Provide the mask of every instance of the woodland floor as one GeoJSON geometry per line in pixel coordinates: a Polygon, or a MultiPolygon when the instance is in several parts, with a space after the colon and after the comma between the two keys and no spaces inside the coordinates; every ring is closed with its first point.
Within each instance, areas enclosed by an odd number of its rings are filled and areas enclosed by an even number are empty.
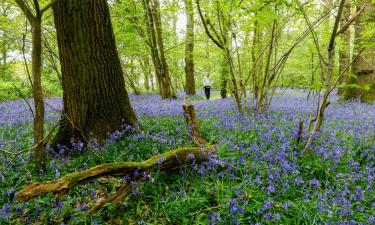
{"type": "MultiPolygon", "coordinates": [[[[26,203],[16,203],[15,194],[28,182],[51,180],[71,172],[83,170],[102,163],[145,160],[153,155],[184,146],[192,146],[182,113],[182,97],[176,100],[161,100],[159,96],[150,94],[137,96],[131,95],[132,103],[145,132],[134,131],[131,135],[118,140],[122,132],[110,136],[105,146],[82,151],[79,146],[72,150],[60,148],[61,155],[49,151],[47,175],[36,176],[30,153],[13,158],[0,151],[0,224],[208,224],[375,224],[374,176],[375,172],[375,104],[369,105],[356,102],[341,104],[333,95],[332,104],[327,108],[326,119],[322,130],[316,138],[310,155],[301,154],[302,145],[296,146],[299,121],[303,120],[306,128],[309,113],[315,112],[315,101],[307,99],[307,92],[289,90],[274,97],[270,111],[265,115],[251,115],[244,117],[236,114],[233,99],[219,99],[216,92],[213,100],[207,101],[200,95],[194,97],[194,103],[200,123],[202,133],[209,142],[218,145],[217,160],[195,165],[191,168],[172,173],[158,172],[146,175],[142,180],[132,183],[132,194],[120,205],[109,205],[90,219],[87,215],[88,210],[102,197],[117,190],[127,178],[104,178],[75,187],[68,195],[58,198],[52,195],[41,196],[26,203]],[[229,166],[224,169],[215,165],[218,160],[229,166]]],[[[27,105],[21,100],[0,103],[0,150],[17,152],[32,145],[32,116],[27,105]]],[[[47,100],[46,130],[58,122],[61,98],[47,100]]]]}

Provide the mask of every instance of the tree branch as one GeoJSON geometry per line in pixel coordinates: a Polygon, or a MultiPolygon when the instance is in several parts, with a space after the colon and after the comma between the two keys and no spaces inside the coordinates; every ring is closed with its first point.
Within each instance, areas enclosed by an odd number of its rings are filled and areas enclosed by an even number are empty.
{"type": "Polygon", "coordinates": [[[337,36],[345,32],[354,21],[359,17],[366,7],[367,5],[365,0],[364,2],[357,11],[355,15],[353,15],[353,16],[346,24],[342,25],[341,29],[336,33],[336,37],[337,36]]]}
{"type": "Polygon", "coordinates": [[[44,7],[40,10],[40,13],[41,15],[55,4],[58,0],[53,0],[50,2],[44,7]]]}
{"type": "Polygon", "coordinates": [[[202,10],[201,9],[199,0],[196,0],[196,4],[198,9],[199,15],[203,24],[205,31],[208,36],[220,49],[224,49],[224,46],[217,40],[213,37],[207,25],[207,23],[202,13],[202,10]]]}
{"type": "Polygon", "coordinates": [[[15,1],[21,10],[22,10],[26,17],[29,21],[32,25],[33,24],[36,17],[35,16],[32,12],[31,8],[29,8],[29,5],[28,7],[24,0],[15,0],[15,1]]]}

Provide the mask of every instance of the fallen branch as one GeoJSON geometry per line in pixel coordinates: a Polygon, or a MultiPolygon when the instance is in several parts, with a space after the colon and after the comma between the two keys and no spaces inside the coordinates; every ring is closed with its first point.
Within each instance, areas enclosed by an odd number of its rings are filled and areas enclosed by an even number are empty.
{"type": "Polygon", "coordinates": [[[108,163],[99,165],[84,171],[71,173],[53,181],[37,182],[26,185],[23,189],[18,192],[17,199],[20,202],[24,202],[41,195],[49,193],[54,193],[60,196],[67,194],[71,188],[77,185],[100,177],[109,176],[132,176],[136,173],[145,172],[151,172],[155,170],[160,169],[169,171],[181,168],[193,162],[205,161],[209,160],[209,153],[216,150],[215,145],[204,147],[200,147],[180,148],[161,154],[152,157],[142,162],[130,162],[108,163]]]}
{"type": "Polygon", "coordinates": [[[88,216],[90,216],[98,212],[105,204],[112,203],[112,204],[121,202],[124,199],[128,196],[131,191],[131,188],[129,184],[126,184],[115,192],[115,193],[111,195],[106,198],[103,198],[96,203],[91,209],[88,214],[88,216]]]}

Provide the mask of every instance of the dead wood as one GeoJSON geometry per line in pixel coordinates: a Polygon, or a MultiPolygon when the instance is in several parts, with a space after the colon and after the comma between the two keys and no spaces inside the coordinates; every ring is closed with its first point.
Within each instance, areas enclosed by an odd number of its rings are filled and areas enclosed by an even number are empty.
{"type": "Polygon", "coordinates": [[[111,176],[128,176],[132,177],[134,173],[147,172],[151,172],[158,169],[170,171],[182,168],[190,164],[194,161],[196,162],[209,160],[211,152],[215,151],[215,145],[204,147],[196,147],[180,148],[157,155],[152,157],[147,160],[140,162],[130,162],[108,163],[99,165],[84,171],[71,173],[64,176],[56,180],[52,181],[30,183],[18,192],[17,199],[20,202],[24,202],[41,195],[49,193],[53,193],[59,196],[66,194],[75,186],[82,183],[93,180],[100,177],[111,176]]]}
{"type": "Polygon", "coordinates": [[[193,141],[196,145],[201,145],[206,143],[206,141],[200,133],[199,130],[199,124],[195,113],[194,106],[186,97],[183,104],[184,115],[189,131],[191,137],[193,141]]]}
{"type": "Polygon", "coordinates": [[[124,199],[128,196],[131,191],[131,188],[129,184],[126,184],[115,192],[115,193],[105,198],[100,199],[91,209],[88,214],[88,216],[90,216],[98,212],[104,205],[109,203],[113,204],[121,202],[124,199]]]}

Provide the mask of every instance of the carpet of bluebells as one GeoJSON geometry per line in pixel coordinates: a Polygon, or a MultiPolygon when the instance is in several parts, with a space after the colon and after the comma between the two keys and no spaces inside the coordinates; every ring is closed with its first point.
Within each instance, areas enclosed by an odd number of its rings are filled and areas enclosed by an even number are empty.
{"type": "MultiPolygon", "coordinates": [[[[171,173],[161,171],[142,175],[142,179],[131,183],[132,194],[120,204],[109,205],[92,217],[87,216],[89,209],[101,198],[121,187],[130,178],[103,178],[77,186],[67,196],[57,197],[50,194],[22,203],[15,201],[17,193],[27,182],[55,179],[70,172],[83,170],[102,163],[125,161],[140,161],[157,154],[183,146],[192,146],[183,116],[181,99],[173,100],[162,100],[156,95],[131,95],[132,104],[144,129],[123,137],[124,132],[129,133],[129,128],[110,135],[104,146],[99,148],[93,143],[89,149],[82,149],[79,142],[73,150],[60,145],[59,154],[54,151],[48,151],[48,172],[42,176],[37,176],[30,153],[22,154],[14,158],[0,151],[0,224],[190,224],[375,224],[374,160],[375,152],[375,104],[369,105],[356,102],[342,103],[334,97],[327,110],[325,123],[320,133],[315,136],[314,143],[308,154],[302,154],[303,144],[307,137],[306,129],[309,114],[316,110],[315,101],[306,99],[307,93],[289,90],[274,97],[270,110],[267,114],[243,116],[236,114],[233,99],[199,100],[194,101],[202,133],[210,143],[217,145],[217,152],[210,161],[202,164],[193,163],[192,167],[171,173]],[[298,125],[301,120],[305,122],[302,142],[297,147],[298,125]]],[[[20,151],[32,145],[32,116],[27,105],[21,100],[0,103],[0,149],[12,152],[20,151]]],[[[58,121],[61,108],[61,99],[56,98],[46,101],[46,130],[51,128],[58,121]]]]}

